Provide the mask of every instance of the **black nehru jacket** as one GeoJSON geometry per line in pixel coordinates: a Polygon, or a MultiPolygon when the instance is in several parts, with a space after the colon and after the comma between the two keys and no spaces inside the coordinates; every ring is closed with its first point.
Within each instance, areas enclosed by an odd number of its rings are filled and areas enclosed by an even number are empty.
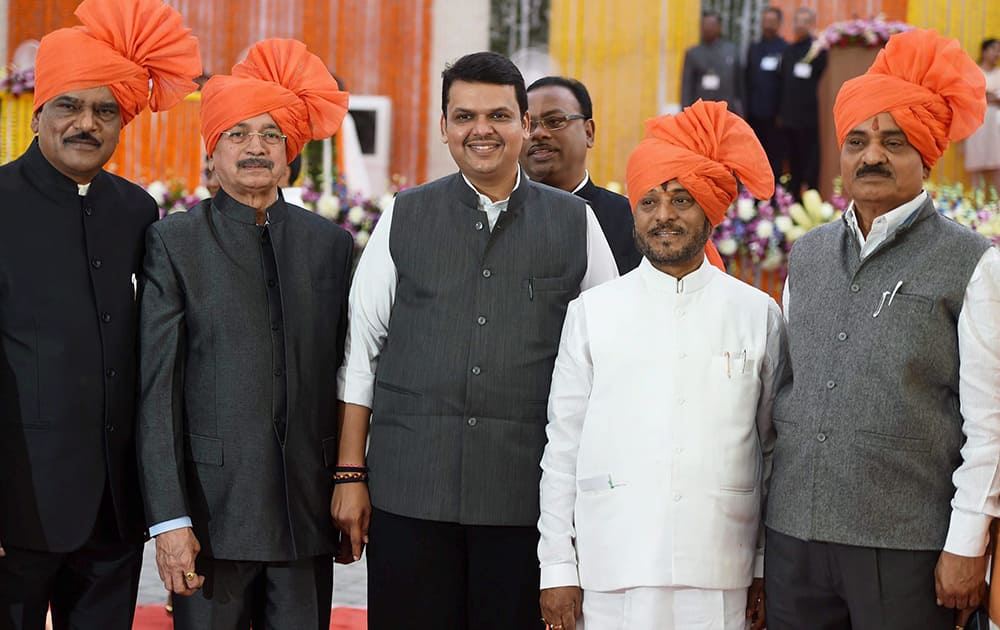
{"type": "Polygon", "coordinates": [[[612,251],[620,276],[637,267],[642,258],[635,246],[634,235],[634,222],[628,199],[607,189],[596,186],[588,177],[586,184],[574,194],[585,199],[593,210],[612,251]]]}

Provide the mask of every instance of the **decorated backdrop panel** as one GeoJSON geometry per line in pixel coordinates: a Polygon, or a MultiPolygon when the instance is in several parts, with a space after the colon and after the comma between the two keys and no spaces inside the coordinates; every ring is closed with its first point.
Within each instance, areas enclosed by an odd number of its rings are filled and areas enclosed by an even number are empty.
{"type": "MultiPolygon", "coordinates": [[[[267,37],[301,38],[354,93],[388,95],[393,103],[391,159],[390,170],[412,181],[422,181],[426,170],[425,155],[427,122],[422,114],[428,110],[433,0],[339,0],[332,2],[309,0],[166,0],[185,16],[185,20],[199,40],[206,73],[226,73],[251,44],[267,37]]],[[[78,24],[72,13],[80,0],[9,0],[8,51],[26,39],[38,39],[53,29],[78,24]]],[[[197,165],[190,165],[188,155],[161,155],[167,148],[162,144],[149,146],[126,146],[122,165],[143,154],[157,170],[146,179],[168,179],[175,173],[197,173],[197,165]]],[[[124,135],[123,145],[164,136],[163,122],[149,122],[156,129],[124,135]]],[[[180,121],[170,121],[168,127],[180,121]]]]}

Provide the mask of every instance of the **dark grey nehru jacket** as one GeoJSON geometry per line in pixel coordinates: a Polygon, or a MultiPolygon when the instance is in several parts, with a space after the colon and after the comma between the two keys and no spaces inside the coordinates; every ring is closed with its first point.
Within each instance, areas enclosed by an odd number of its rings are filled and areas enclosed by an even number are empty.
{"type": "Polygon", "coordinates": [[[797,242],[789,258],[790,298],[789,343],[794,380],[779,391],[773,414],[778,436],[767,511],[767,526],[796,538],[871,547],[918,550],[941,550],[947,534],[954,488],[950,476],[961,463],[962,425],[959,403],[959,364],[957,323],[970,277],[989,244],[985,238],[939,215],[929,199],[864,261],[860,260],[858,240],[843,220],[811,231],[797,242]],[[891,294],[901,280],[898,291],[875,317],[884,294],[891,294]]]}
{"type": "Polygon", "coordinates": [[[377,365],[369,455],[371,497],[376,508],[408,517],[480,525],[532,526],[537,522],[541,454],[545,444],[546,408],[551,376],[567,305],[576,296],[587,269],[586,205],[579,197],[522,179],[492,232],[474,191],[457,174],[400,193],[395,201],[390,232],[390,252],[399,277],[386,340],[377,365]]]}

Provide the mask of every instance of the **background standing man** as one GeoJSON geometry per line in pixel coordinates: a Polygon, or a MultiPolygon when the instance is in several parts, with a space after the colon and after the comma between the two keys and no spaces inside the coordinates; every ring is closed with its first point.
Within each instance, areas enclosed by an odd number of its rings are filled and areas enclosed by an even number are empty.
{"type": "Polygon", "coordinates": [[[702,12],[701,23],[701,42],[687,50],[685,54],[682,76],[681,96],[682,106],[689,106],[699,99],[727,102],[730,110],[739,115],[743,115],[743,96],[742,75],[739,50],[733,42],[721,39],[721,15],[713,11],[702,12]]]}
{"type": "Polygon", "coordinates": [[[982,122],[985,105],[983,75],[956,41],[938,36],[934,31],[916,30],[893,36],[865,75],[844,83],[834,107],[844,189],[853,202],[841,221],[814,229],[797,241],[790,255],[785,304],[794,380],[780,391],[773,410],[777,439],[767,517],[766,573],[768,626],[771,630],[810,628],[864,628],[950,630],[963,621],[952,609],[974,608],[982,598],[986,568],[984,553],[990,519],[998,515],[1000,439],[1000,254],[984,237],[940,216],[921,184],[950,142],[969,136],[982,122]]]}
{"type": "Polygon", "coordinates": [[[776,125],[781,93],[780,71],[782,55],[788,44],[779,34],[783,18],[781,9],[777,7],[766,7],[761,16],[762,38],[750,45],[746,68],[746,98],[747,120],[761,142],[766,154],[776,181],[782,173],[784,156],[782,136],[776,125]]]}
{"type": "Polygon", "coordinates": [[[529,112],[531,120],[529,137],[522,147],[520,163],[528,178],[576,194],[585,199],[593,210],[613,252],[619,273],[623,275],[638,266],[641,256],[636,249],[633,237],[633,218],[626,198],[594,184],[586,168],[587,150],[593,147],[595,134],[592,102],[586,87],[579,81],[567,77],[549,76],[537,80],[527,88],[529,112]]]}
{"type": "Polygon", "coordinates": [[[203,89],[202,131],[210,164],[219,178],[220,192],[185,213],[173,214],[149,228],[144,269],[147,281],[141,305],[141,407],[138,442],[143,489],[150,534],[156,537],[158,573],[173,597],[175,627],[181,630],[248,629],[252,615],[255,627],[300,630],[329,628],[332,564],[337,538],[329,510],[336,470],[336,396],[327,378],[342,360],[353,241],[343,229],[313,213],[284,202],[277,185],[307,140],[332,136],[345,115],[348,100],[320,60],[296,40],[274,39],[256,43],[230,75],[213,75],[203,89]]]}
{"type": "Polygon", "coordinates": [[[171,108],[197,87],[192,79],[202,72],[197,45],[178,12],[157,0],[85,0],[75,12],[85,27],[60,29],[44,37],[38,49],[32,130],[38,135],[21,158],[0,168],[0,192],[4,200],[4,226],[0,234],[0,621],[0,628],[41,630],[50,604],[56,628],[130,629],[136,601],[144,527],[135,463],[136,329],[136,278],[141,269],[143,231],[159,216],[155,201],[139,187],[102,169],[116,149],[122,129],[148,104],[156,111],[171,108]]]}
{"type": "Polygon", "coordinates": [[[520,171],[517,160],[530,131],[527,96],[521,74],[510,60],[492,52],[465,55],[443,72],[441,134],[460,172],[398,194],[393,208],[382,216],[359,262],[351,299],[347,357],[337,382],[345,408],[340,450],[341,465],[364,466],[370,418],[370,497],[365,483],[338,484],[333,500],[336,519],[356,559],[368,538],[369,626],[373,630],[408,628],[502,630],[539,628],[537,541],[539,463],[545,442],[546,402],[566,306],[580,291],[617,276],[614,259],[594,214],[580,197],[529,181],[520,171]]]}
{"type": "Polygon", "coordinates": [[[819,182],[818,84],[827,64],[827,53],[811,51],[814,41],[812,34],[816,20],[815,10],[807,7],[801,7],[794,12],[793,23],[794,43],[788,45],[783,54],[780,71],[781,80],[779,120],[790,176],[787,190],[800,199],[803,189],[818,189],[819,182]]]}
{"type": "Polygon", "coordinates": [[[771,297],[710,265],[704,252],[713,228],[737,194],[736,175],[760,198],[771,198],[775,186],[763,149],[748,125],[720,103],[701,101],[677,115],[649,120],[647,135],[630,157],[627,172],[636,225],[635,243],[645,257],[636,272],[586,292],[570,304],[554,370],[549,403],[548,441],[542,461],[540,534],[541,609],[551,627],[574,630],[580,610],[587,630],[664,630],[698,628],[745,630],[748,617],[756,630],[764,627],[761,515],[774,438],[770,408],[785,365],[784,327],[780,309],[771,297]]]}

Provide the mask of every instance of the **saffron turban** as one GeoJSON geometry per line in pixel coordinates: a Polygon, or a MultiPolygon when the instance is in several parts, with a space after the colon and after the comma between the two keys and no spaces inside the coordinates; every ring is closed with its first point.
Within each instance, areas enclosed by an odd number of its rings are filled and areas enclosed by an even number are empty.
{"type": "Polygon", "coordinates": [[[162,111],[172,107],[198,88],[193,79],[201,74],[202,68],[197,40],[184,25],[182,15],[160,0],[84,0],[74,12],[83,26],[59,29],[42,38],[36,58],[35,112],[55,96],[72,91],[108,86],[119,106],[123,125],[127,124],[148,105],[154,111],[162,111]]]}
{"type": "Polygon", "coordinates": [[[299,154],[307,141],[328,138],[337,131],[348,110],[348,94],[342,91],[322,61],[307,50],[303,43],[289,39],[268,39],[257,43],[249,51],[245,60],[234,66],[231,75],[215,75],[203,87],[201,127],[207,154],[211,156],[222,132],[249,118],[268,113],[286,136],[286,155],[288,164],[299,154]]]}
{"type": "Polygon", "coordinates": [[[940,36],[933,30],[916,29],[892,36],[866,73],[843,84],[834,105],[834,116],[839,146],[843,146],[847,134],[860,123],[882,112],[889,113],[921,156],[926,167],[931,168],[944,153],[950,141],[961,140],[969,136],[983,123],[986,108],[984,75],[955,39],[940,36]]]}
{"type": "MultiPolygon", "coordinates": [[[[727,109],[726,103],[699,100],[676,115],[665,115],[646,121],[647,133],[628,159],[626,177],[629,200],[634,212],[639,200],[650,190],[675,179],[691,194],[714,228],[724,220],[726,211],[738,195],[737,176],[755,197],[765,200],[774,194],[774,179],[765,151],[747,123],[727,109]]],[[[711,263],[724,270],[724,264],[710,239],[706,246],[706,253],[711,263]]]]}

